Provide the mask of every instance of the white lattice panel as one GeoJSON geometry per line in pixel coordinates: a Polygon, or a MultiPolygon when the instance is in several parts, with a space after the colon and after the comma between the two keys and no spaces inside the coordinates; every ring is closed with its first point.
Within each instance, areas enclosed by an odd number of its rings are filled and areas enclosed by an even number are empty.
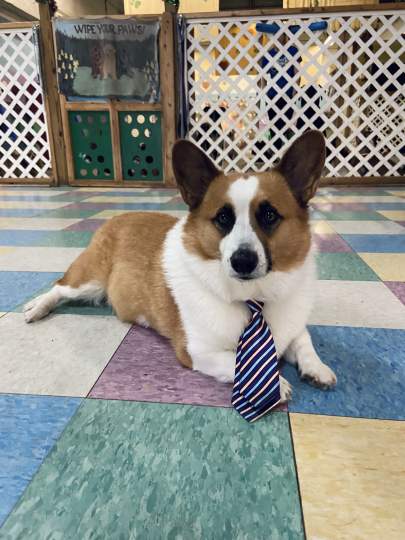
{"type": "Polygon", "coordinates": [[[0,30],[0,178],[42,178],[49,177],[51,168],[49,142],[46,124],[42,90],[40,83],[36,56],[32,37],[33,33],[32,29],[17,30],[0,30]]]}
{"type": "Polygon", "coordinates": [[[220,168],[226,171],[264,170],[278,158],[281,150],[290,140],[308,129],[320,129],[327,139],[328,151],[325,174],[332,177],[365,176],[392,176],[404,174],[404,51],[403,46],[404,12],[398,11],[274,17],[266,19],[258,18],[188,19],[185,67],[189,105],[188,136],[207,152],[220,168]],[[256,32],[258,22],[278,25],[279,29],[273,34],[256,32]],[[327,23],[326,30],[310,31],[309,24],[322,21],[327,23]],[[297,32],[290,28],[298,24],[297,32]]]}

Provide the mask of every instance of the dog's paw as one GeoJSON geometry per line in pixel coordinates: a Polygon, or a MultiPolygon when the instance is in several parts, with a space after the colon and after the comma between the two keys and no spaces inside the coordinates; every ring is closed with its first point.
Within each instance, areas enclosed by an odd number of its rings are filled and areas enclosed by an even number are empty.
{"type": "Polygon", "coordinates": [[[292,396],[292,388],[290,384],[287,380],[280,376],[280,391],[281,401],[282,403],[286,402],[290,400],[292,396]]]}
{"type": "Polygon", "coordinates": [[[25,305],[23,309],[25,320],[28,323],[34,322],[46,316],[49,312],[48,306],[46,304],[43,300],[42,296],[38,296],[38,297],[32,300],[25,305]]]}
{"type": "Polygon", "coordinates": [[[327,389],[331,388],[335,386],[337,382],[337,378],[334,372],[325,364],[321,362],[319,362],[312,364],[308,365],[303,369],[301,369],[300,374],[301,379],[307,381],[312,385],[319,388],[323,389],[327,389]]]}

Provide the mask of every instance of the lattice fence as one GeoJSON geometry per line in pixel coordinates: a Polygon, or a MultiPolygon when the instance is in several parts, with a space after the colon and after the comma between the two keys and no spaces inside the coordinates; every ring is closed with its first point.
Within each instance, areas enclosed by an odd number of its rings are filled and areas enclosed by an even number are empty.
{"type": "Polygon", "coordinates": [[[33,40],[33,30],[29,28],[14,30],[0,30],[0,178],[16,178],[20,179],[37,178],[49,178],[51,170],[50,153],[43,100],[43,95],[39,77],[36,51],[33,40]]]}
{"type": "Polygon", "coordinates": [[[330,177],[398,176],[404,174],[404,62],[403,35],[405,26],[403,11],[380,11],[376,12],[299,15],[262,18],[187,19],[185,64],[187,92],[189,106],[188,137],[208,152],[212,159],[225,171],[263,171],[278,158],[281,150],[292,139],[309,128],[322,130],[328,142],[328,154],[325,172],[330,177]],[[258,23],[270,24],[272,32],[260,32],[255,28],[258,23]]]}

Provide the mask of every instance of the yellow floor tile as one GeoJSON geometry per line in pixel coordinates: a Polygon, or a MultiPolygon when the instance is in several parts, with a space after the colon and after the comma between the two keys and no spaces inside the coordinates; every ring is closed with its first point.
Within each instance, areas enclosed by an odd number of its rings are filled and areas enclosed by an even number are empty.
{"type": "Polygon", "coordinates": [[[364,260],[383,281],[405,281],[405,253],[359,253],[360,257],[364,260]]]}
{"type": "Polygon", "coordinates": [[[405,528],[405,507],[404,503],[405,485],[405,422],[360,419],[300,414],[290,414],[305,524],[308,540],[382,540],[403,540],[405,528]]]}
{"type": "Polygon", "coordinates": [[[390,193],[392,195],[400,197],[405,197],[405,190],[399,190],[395,191],[396,190],[392,191],[388,191],[388,193],[390,193]]]}
{"type": "Polygon", "coordinates": [[[405,210],[380,210],[379,213],[385,217],[392,220],[397,221],[405,221],[405,210]]]}
{"type": "Polygon", "coordinates": [[[335,231],[329,223],[325,221],[319,220],[321,221],[315,220],[311,222],[311,228],[313,233],[320,234],[336,234],[335,231]]]}
{"type": "Polygon", "coordinates": [[[2,246],[0,246],[0,256],[4,255],[11,252],[15,249],[14,247],[2,246]]]}

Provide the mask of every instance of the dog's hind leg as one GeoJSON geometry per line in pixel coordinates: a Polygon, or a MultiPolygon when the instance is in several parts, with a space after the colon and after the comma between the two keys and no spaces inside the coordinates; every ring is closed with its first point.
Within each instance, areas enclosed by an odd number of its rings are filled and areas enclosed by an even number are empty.
{"type": "Polygon", "coordinates": [[[26,304],[24,308],[25,321],[28,323],[36,321],[45,317],[61,303],[71,300],[80,300],[91,303],[99,303],[105,296],[105,290],[101,283],[96,281],[91,281],[76,288],[66,285],[61,285],[57,283],[47,292],[38,296],[26,304]]]}
{"type": "Polygon", "coordinates": [[[51,289],[47,292],[38,296],[26,304],[24,308],[25,319],[27,323],[33,322],[43,318],[56,308],[61,303],[71,300],[80,300],[91,303],[100,303],[106,295],[106,284],[108,273],[108,267],[98,255],[98,250],[90,246],[87,250],[82,253],[71,265],[62,278],[57,281],[51,289]]]}

